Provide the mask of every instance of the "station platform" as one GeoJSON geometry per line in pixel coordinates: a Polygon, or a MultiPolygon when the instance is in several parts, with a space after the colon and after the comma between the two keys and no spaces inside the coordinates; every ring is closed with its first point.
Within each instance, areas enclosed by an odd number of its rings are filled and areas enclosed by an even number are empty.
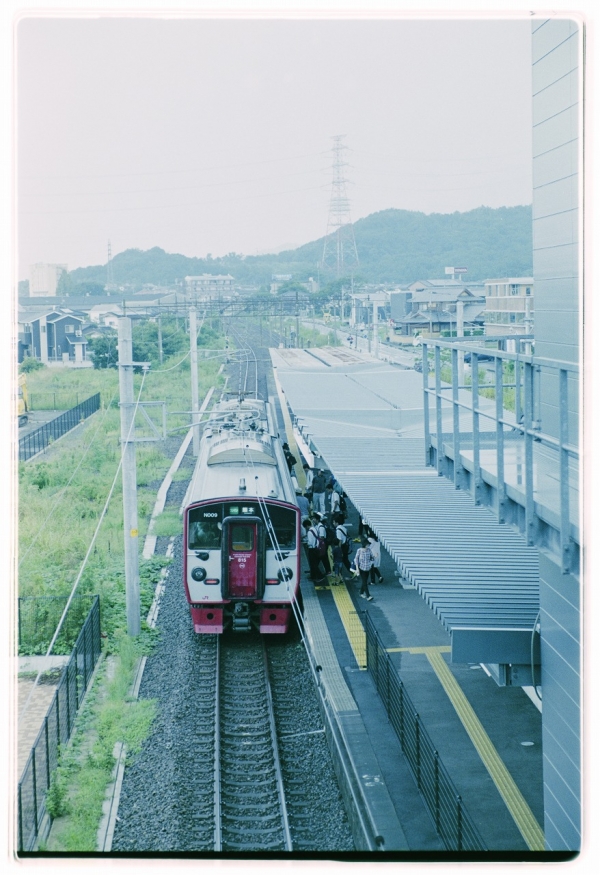
{"type": "MultiPolygon", "coordinates": [[[[302,583],[309,642],[322,669],[322,682],[333,704],[344,687],[358,710],[361,744],[375,759],[399,827],[394,834],[393,818],[384,817],[385,848],[435,855],[445,850],[367,667],[365,624],[367,614],[396,672],[490,857],[516,854],[525,859],[544,852],[543,817],[543,766],[541,704],[534,686],[500,686],[490,674],[483,658],[450,659],[459,643],[474,646],[466,633],[485,631],[486,622],[495,633],[477,637],[475,650],[492,642],[514,647],[513,632],[530,637],[537,610],[537,555],[510,526],[499,526],[490,509],[473,506],[470,497],[425,465],[422,426],[422,388],[416,372],[400,371],[353,350],[354,361],[337,364],[320,351],[321,362],[297,349],[293,363],[281,349],[271,352],[284,426],[293,452],[317,451],[308,461],[330,470],[341,483],[349,499],[351,535],[358,536],[359,514],[378,535],[382,547],[382,582],[372,587],[373,602],[358,598],[359,585],[352,579],[341,585],[314,586],[308,579],[302,583]]],[[[335,706],[339,714],[348,708],[335,706]]]]}
{"type": "MultiPolygon", "coordinates": [[[[489,854],[522,854],[525,860],[531,851],[543,851],[542,715],[531,696],[519,687],[499,688],[480,665],[450,665],[450,637],[413,586],[397,576],[397,563],[382,546],[381,570],[383,582],[371,587],[372,602],[359,598],[359,583],[353,580],[337,585],[315,585],[304,576],[302,587],[309,644],[320,666],[323,686],[344,727],[354,706],[358,714],[352,729],[353,745],[377,767],[378,780],[373,790],[373,764],[362,789],[371,805],[387,851],[406,851],[436,855],[445,850],[373,681],[366,668],[365,617],[367,613],[392,657],[392,662],[489,854]],[[382,803],[380,780],[385,786],[393,812],[382,803]]],[[[358,530],[358,512],[350,505],[350,535],[358,530]]]]}

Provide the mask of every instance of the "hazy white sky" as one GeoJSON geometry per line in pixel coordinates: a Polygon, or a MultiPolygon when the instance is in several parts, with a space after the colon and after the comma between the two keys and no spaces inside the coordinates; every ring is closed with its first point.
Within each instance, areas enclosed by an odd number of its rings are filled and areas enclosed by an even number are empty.
{"type": "Polygon", "coordinates": [[[38,261],[67,263],[69,268],[106,262],[108,239],[114,255],[125,249],[158,247],[192,256],[221,255],[233,251],[249,254],[312,241],[326,233],[331,187],[332,135],[346,134],[348,191],[353,220],[387,208],[440,212],[531,203],[531,100],[530,21],[525,18],[485,20],[260,20],[42,17],[37,13],[20,21],[16,30],[18,277],[27,278],[29,264],[38,261]]]}

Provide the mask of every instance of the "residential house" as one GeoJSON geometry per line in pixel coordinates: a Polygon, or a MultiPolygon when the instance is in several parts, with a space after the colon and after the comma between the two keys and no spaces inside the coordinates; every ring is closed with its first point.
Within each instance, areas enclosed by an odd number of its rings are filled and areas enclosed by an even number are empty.
{"type": "Polygon", "coordinates": [[[48,365],[59,364],[82,367],[92,366],[86,359],[87,341],[83,335],[84,316],[68,309],[43,310],[38,312],[23,309],[19,315],[18,349],[19,361],[22,361],[24,356],[30,356],[48,365]]]}
{"type": "Polygon", "coordinates": [[[460,304],[462,304],[462,320],[465,328],[481,328],[483,324],[483,315],[485,308],[484,285],[477,284],[468,287],[457,281],[434,281],[418,281],[407,288],[408,293],[402,305],[408,312],[403,316],[393,315],[395,332],[405,336],[411,336],[418,334],[438,335],[444,331],[456,332],[460,313],[460,304]]]}

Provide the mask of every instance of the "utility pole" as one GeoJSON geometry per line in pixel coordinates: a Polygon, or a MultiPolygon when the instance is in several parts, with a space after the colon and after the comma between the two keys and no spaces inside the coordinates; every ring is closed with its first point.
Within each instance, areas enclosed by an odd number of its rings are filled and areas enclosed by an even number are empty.
{"type": "Polygon", "coordinates": [[[299,319],[299,308],[298,291],[296,288],[295,297],[295,306],[296,328],[296,348],[300,347],[299,319]]]}
{"type": "Polygon", "coordinates": [[[374,357],[378,358],[379,351],[378,346],[379,346],[378,329],[378,303],[375,299],[373,302],[373,349],[374,357]]]}
{"type": "Polygon", "coordinates": [[[191,381],[192,413],[193,441],[193,454],[195,458],[199,455],[200,441],[199,424],[200,419],[199,414],[198,371],[197,344],[197,330],[196,319],[197,313],[194,306],[189,311],[190,341],[190,359],[191,381]]]}
{"type": "Polygon", "coordinates": [[[160,301],[159,304],[159,311],[157,323],[158,323],[158,342],[159,362],[161,366],[163,363],[163,355],[162,334],[162,330],[160,310],[160,301]]]}
{"type": "MultiPolygon", "coordinates": [[[[457,338],[464,336],[464,301],[457,301],[457,338]]],[[[464,352],[459,350],[457,358],[458,364],[458,380],[459,386],[464,386],[464,352]]]]}
{"type": "Polygon", "coordinates": [[[118,319],[118,334],[121,442],[123,447],[122,474],[124,533],[127,627],[128,635],[134,637],[140,634],[140,596],[137,497],[136,458],[134,427],[134,404],[131,318],[123,317],[118,319]]]}

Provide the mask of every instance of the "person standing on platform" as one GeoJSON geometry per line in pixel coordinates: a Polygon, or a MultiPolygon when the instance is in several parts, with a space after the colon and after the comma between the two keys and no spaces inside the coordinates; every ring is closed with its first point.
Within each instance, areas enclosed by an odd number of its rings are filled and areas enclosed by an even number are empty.
{"type": "Polygon", "coordinates": [[[369,547],[373,555],[374,561],[370,573],[370,581],[373,586],[376,582],[375,578],[378,578],[378,582],[383,582],[383,578],[379,569],[381,561],[381,547],[377,537],[373,531],[368,538],[369,547]]]}
{"type": "Polygon", "coordinates": [[[328,502],[327,500],[328,509],[331,514],[332,521],[339,511],[340,503],[340,494],[334,489],[336,488],[331,487],[331,490],[328,495],[328,502]]]}
{"type": "Polygon", "coordinates": [[[296,499],[297,504],[301,512],[301,520],[303,521],[309,518],[310,514],[309,503],[308,499],[305,495],[297,494],[296,499]]]}
{"type": "Polygon", "coordinates": [[[294,466],[297,462],[296,457],[292,453],[287,442],[284,442],[282,446],[285,458],[288,468],[290,474],[292,473],[294,466]]]}
{"type": "Polygon", "coordinates": [[[370,602],[374,598],[370,595],[368,583],[370,571],[373,564],[373,555],[370,549],[368,540],[364,538],[361,546],[355,554],[354,565],[356,569],[359,573],[361,578],[361,588],[359,593],[360,597],[364,598],[370,602]]]}
{"type": "Polygon", "coordinates": [[[309,467],[307,463],[303,463],[303,468],[305,476],[305,483],[304,494],[308,500],[312,510],[312,484],[314,476],[313,470],[309,467]]]}
{"type": "Polygon", "coordinates": [[[345,526],[343,516],[339,515],[335,518],[336,525],[335,534],[339,541],[342,552],[342,563],[349,573],[352,569],[349,558],[351,544],[348,535],[347,527],[345,526]]]}
{"type": "Polygon", "coordinates": [[[343,552],[338,538],[335,538],[332,545],[333,572],[332,585],[342,584],[343,580],[342,570],[343,568],[343,552]]]}
{"type": "Polygon", "coordinates": [[[314,475],[312,483],[313,503],[313,509],[323,515],[326,513],[325,500],[325,494],[326,484],[325,477],[322,471],[318,470],[314,475]]]}
{"type": "Polygon", "coordinates": [[[319,541],[316,529],[312,524],[310,520],[306,519],[302,524],[307,536],[307,548],[309,567],[309,579],[315,583],[319,583],[324,580],[324,576],[320,571],[321,557],[319,549],[319,541]]]}
{"type": "Polygon", "coordinates": [[[323,515],[317,513],[313,518],[313,524],[319,540],[320,560],[325,570],[325,574],[328,575],[331,573],[331,564],[329,554],[327,532],[327,527],[323,515]]]}

